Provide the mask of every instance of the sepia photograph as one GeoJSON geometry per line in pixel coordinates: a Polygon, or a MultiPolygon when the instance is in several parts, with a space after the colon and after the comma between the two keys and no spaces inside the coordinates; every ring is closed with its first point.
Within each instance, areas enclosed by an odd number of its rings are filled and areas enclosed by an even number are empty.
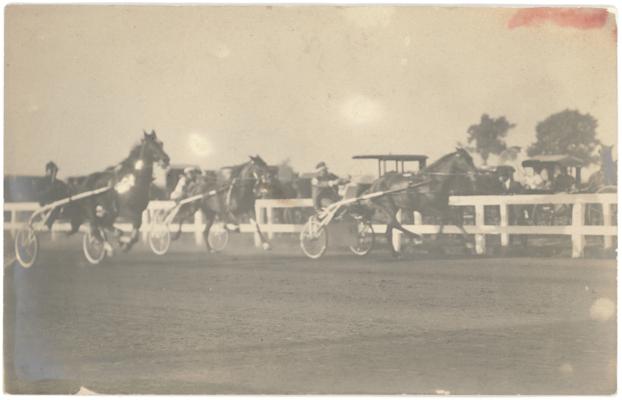
{"type": "Polygon", "coordinates": [[[616,8],[603,6],[291,5],[8,4],[4,9],[4,180],[3,366],[5,394],[312,395],[611,395],[617,393],[617,147],[618,129],[616,8]]]}

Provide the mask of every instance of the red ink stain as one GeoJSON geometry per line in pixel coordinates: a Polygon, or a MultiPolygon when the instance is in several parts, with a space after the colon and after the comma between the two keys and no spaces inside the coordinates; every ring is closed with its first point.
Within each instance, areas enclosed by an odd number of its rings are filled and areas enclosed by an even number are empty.
{"type": "Polygon", "coordinates": [[[539,26],[547,22],[553,23],[562,27],[570,27],[580,29],[588,29],[601,28],[607,23],[608,13],[607,9],[589,8],[526,8],[517,10],[509,21],[507,27],[511,29],[524,26],[539,26]]]}

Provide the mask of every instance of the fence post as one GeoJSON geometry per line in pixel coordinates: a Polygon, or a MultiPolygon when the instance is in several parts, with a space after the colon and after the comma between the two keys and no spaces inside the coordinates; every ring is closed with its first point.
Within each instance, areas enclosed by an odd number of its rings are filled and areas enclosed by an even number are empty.
{"type": "Polygon", "coordinates": [[[197,210],[194,215],[194,228],[195,242],[197,246],[199,246],[203,245],[203,240],[204,242],[202,230],[203,232],[203,214],[201,210],[197,210]]]}
{"type": "MultiPolygon", "coordinates": [[[[509,225],[509,216],[508,218],[509,210],[509,205],[503,202],[499,205],[500,209],[500,225],[503,230],[509,225]]],[[[506,247],[509,245],[509,234],[502,231],[500,239],[501,246],[506,247]]]]}
{"type": "Polygon", "coordinates": [[[572,233],[571,237],[572,241],[572,257],[576,258],[584,256],[585,238],[581,230],[584,225],[585,209],[585,204],[582,202],[575,202],[572,207],[572,233]]]}
{"type": "MultiPolygon", "coordinates": [[[[612,204],[608,203],[602,203],[603,211],[603,226],[608,227],[612,225],[612,214],[611,212],[612,204]]],[[[613,236],[604,235],[604,248],[609,249],[613,247],[613,236]]]]}
{"type": "MultiPolygon", "coordinates": [[[[263,221],[263,207],[261,207],[261,205],[259,201],[258,200],[255,204],[255,213],[256,223],[261,225],[263,221]]],[[[261,239],[259,234],[255,229],[254,236],[254,241],[255,247],[261,247],[262,244],[261,239]]]]}
{"type": "MultiPolygon", "coordinates": [[[[475,225],[476,229],[484,226],[485,220],[484,205],[480,204],[475,205],[475,225]]],[[[478,255],[484,254],[486,250],[485,241],[485,234],[475,234],[475,250],[478,255]]]]}
{"type": "Polygon", "coordinates": [[[416,211],[414,211],[413,214],[413,224],[416,225],[421,225],[422,223],[422,215],[420,212],[416,211]]]}
{"type": "MultiPolygon", "coordinates": [[[[401,251],[401,240],[402,232],[398,230],[394,229],[393,231],[392,240],[393,247],[397,253],[401,251]]],[[[397,212],[396,216],[397,220],[401,223],[402,221],[402,211],[401,209],[397,212]]]]}
{"type": "Polygon", "coordinates": [[[16,227],[18,222],[17,219],[17,211],[14,209],[12,209],[10,213],[10,219],[11,227],[10,231],[12,236],[15,237],[16,233],[16,227]]]}
{"type": "MultiPolygon", "coordinates": [[[[274,211],[273,213],[274,208],[272,206],[267,208],[266,209],[266,214],[267,224],[272,225],[274,224],[274,211]]],[[[271,241],[274,237],[274,232],[271,228],[267,233],[269,241],[270,239],[271,241]]]]}

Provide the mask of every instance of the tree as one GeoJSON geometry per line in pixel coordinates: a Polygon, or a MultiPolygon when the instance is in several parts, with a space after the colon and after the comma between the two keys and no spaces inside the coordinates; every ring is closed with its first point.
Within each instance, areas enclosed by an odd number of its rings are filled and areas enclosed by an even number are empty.
{"type": "Polygon", "coordinates": [[[519,159],[520,156],[522,152],[522,148],[518,146],[510,146],[512,147],[508,147],[502,151],[499,155],[499,161],[502,163],[507,163],[514,162],[519,159]]]}
{"type": "Polygon", "coordinates": [[[492,118],[487,114],[483,114],[479,124],[472,125],[467,129],[468,137],[467,142],[472,145],[472,149],[480,155],[485,166],[490,154],[500,154],[506,147],[505,138],[509,130],[516,125],[511,123],[503,116],[498,118],[492,118]]]}
{"type": "Polygon", "coordinates": [[[576,110],[566,110],[552,115],[537,124],[536,129],[536,141],[528,149],[528,155],[531,156],[553,154],[567,154],[580,159],[588,165],[597,161],[599,156],[596,154],[596,149],[600,142],[596,136],[597,120],[589,114],[582,114],[576,110]]]}

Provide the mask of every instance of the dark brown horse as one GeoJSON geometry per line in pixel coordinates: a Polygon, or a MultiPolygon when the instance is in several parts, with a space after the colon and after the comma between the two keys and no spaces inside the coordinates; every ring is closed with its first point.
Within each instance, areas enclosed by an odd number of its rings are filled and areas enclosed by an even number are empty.
{"type": "Polygon", "coordinates": [[[461,230],[466,241],[467,234],[462,225],[461,219],[456,216],[451,212],[449,204],[449,196],[455,193],[467,194],[472,190],[477,171],[470,155],[466,150],[459,148],[454,152],[444,156],[420,172],[411,176],[404,175],[393,172],[388,173],[373,182],[367,193],[398,190],[402,188],[405,190],[391,193],[371,200],[371,205],[385,213],[389,219],[386,232],[386,237],[394,256],[398,255],[392,244],[393,229],[397,229],[412,238],[421,239],[420,235],[414,233],[404,228],[398,219],[397,214],[399,210],[410,215],[415,211],[428,215],[434,215],[440,217],[441,223],[439,234],[443,231],[444,225],[448,220],[453,221],[461,230]],[[411,188],[412,184],[417,186],[411,188]]]}
{"type": "Polygon", "coordinates": [[[100,227],[118,233],[119,244],[124,251],[129,251],[139,238],[139,230],[142,224],[142,215],[149,201],[149,192],[153,177],[153,164],[158,163],[167,168],[170,160],[163,147],[163,143],[157,138],[155,131],[150,133],[143,132],[144,136],[138,144],[134,146],[127,157],[118,164],[103,171],[89,175],[82,181],[76,192],[84,192],[106,187],[112,187],[109,191],[80,201],[82,212],[80,216],[72,219],[72,232],[76,232],[84,220],[89,222],[92,235],[101,240],[100,227]],[[127,218],[132,222],[132,231],[129,238],[123,236],[113,225],[119,216],[127,218]]]}
{"type": "Polygon", "coordinates": [[[204,177],[200,177],[197,183],[188,190],[188,197],[203,194],[207,194],[204,198],[186,206],[179,213],[179,228],[173,239],[178,238],[181,232],[181,224],[198,210],[202,211],[206,224],[203,232],[204,240],[208,251],[212,251],[208,239],[210,230],[217,216],[224,222],[239,225],[241,216],[249,214],[251,222],[255,227],[260,237],[264,249],[269,249],[269,244],[256,222],[255,207],[256,199],[262,198],[272,191],[273,177],[266,162],[260,156],[250,156],[250,161],[228,168],[231,174],[227,179],[215,180],[204,177]],[[212,196],[208,193],[212,191],[216,191],[212,196]]]}

